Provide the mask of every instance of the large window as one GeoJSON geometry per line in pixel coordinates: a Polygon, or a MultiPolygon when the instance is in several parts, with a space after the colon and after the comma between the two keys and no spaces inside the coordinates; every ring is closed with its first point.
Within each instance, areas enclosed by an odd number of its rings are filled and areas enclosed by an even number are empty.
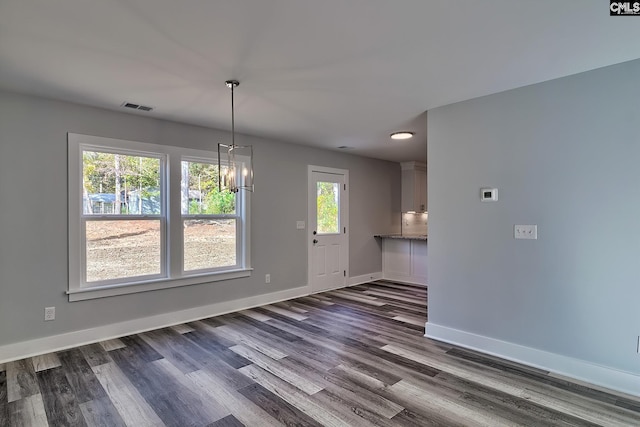
{"type": "Polygon", "coordinates": [[[214,153],[168,146],[155,145],[73,134],[69,134],[69,289],[70,301],[215,281],[249,275],[248,236],[248,196],[244,193],[218,192],[218,164],[214,153]]]}

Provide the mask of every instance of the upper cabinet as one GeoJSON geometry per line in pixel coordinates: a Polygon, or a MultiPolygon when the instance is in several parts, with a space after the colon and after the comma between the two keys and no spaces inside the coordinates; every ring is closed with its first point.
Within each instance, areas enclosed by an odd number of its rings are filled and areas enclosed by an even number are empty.
{"type": "Polygon", "coordinates": [[[426,164],[419,162],[401,162],[402,177],[401,212],[427,212],[427,181],[426,164]]]}

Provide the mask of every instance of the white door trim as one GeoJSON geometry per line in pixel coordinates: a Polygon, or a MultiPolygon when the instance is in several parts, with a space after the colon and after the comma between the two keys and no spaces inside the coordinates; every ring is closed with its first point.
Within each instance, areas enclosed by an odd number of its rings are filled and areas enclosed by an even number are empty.
{"type": "Polygon", "coordinates": [[[349,235],[350,231],[349,224],[349,171],[345,169],[341,169],[314,165],[308,165],[308,186],[307,201],[308,205],[307,226],[307,256],[308,260],[307,264],[308,276],[307,282],[310,293],[318,292],[312,287],[313,247],[313,228],[310,220],[315,213],[314,208],[314,204],[311,200],[311,196],[316,190],[312,184],[313,179],[312,174],[316,172],[339,175],[343,176],[344,183],[346,186],[345,197],[342,199],[340,207],[341,211],[341,225],[346,228],[345,249],[345,268],[346,274],[340,287],[345,287],[348,285],[349,273],[349,235]]]}

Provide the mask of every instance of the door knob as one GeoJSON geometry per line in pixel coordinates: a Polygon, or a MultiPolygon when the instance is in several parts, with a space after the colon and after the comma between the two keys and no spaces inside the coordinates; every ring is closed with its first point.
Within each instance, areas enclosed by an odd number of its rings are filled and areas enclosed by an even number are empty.
{"type": "Polygon", "coordinates": [[[317,238],[316,240],[315,238],[313,241],[314,244],[317,244],[318,242],[317,238]]]}

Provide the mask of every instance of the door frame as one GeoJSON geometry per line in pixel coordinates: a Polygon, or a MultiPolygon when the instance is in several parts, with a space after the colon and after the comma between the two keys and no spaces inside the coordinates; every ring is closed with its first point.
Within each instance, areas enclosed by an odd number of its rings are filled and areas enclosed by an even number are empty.
{"type": "Polygon", "coordinates": [[[349,193],[350,189],[349,180],[349,170],[313,165],[308,165],[308,183],[307,202],[308,206],[307,223],[307,272],[308,279],[307,284],[310,293],[320,292],[312,288],[313,257],[313,230],[310,224],[310,219],[317,214],[314,209],[316,203],[312,202],[311,195],[316,193],[316,190],[312,184],[313,178],[312,179],[313,172],[317,172],[338,175],[342,175],[344,180],[345,190],[344,196],[341,200],[340,205],[341,225],[345,227],[344,262],[346,272],[342,284],[334,289],[346,287],[349,277],[349,237],[350,233],[349,220],[349,193]]]}

